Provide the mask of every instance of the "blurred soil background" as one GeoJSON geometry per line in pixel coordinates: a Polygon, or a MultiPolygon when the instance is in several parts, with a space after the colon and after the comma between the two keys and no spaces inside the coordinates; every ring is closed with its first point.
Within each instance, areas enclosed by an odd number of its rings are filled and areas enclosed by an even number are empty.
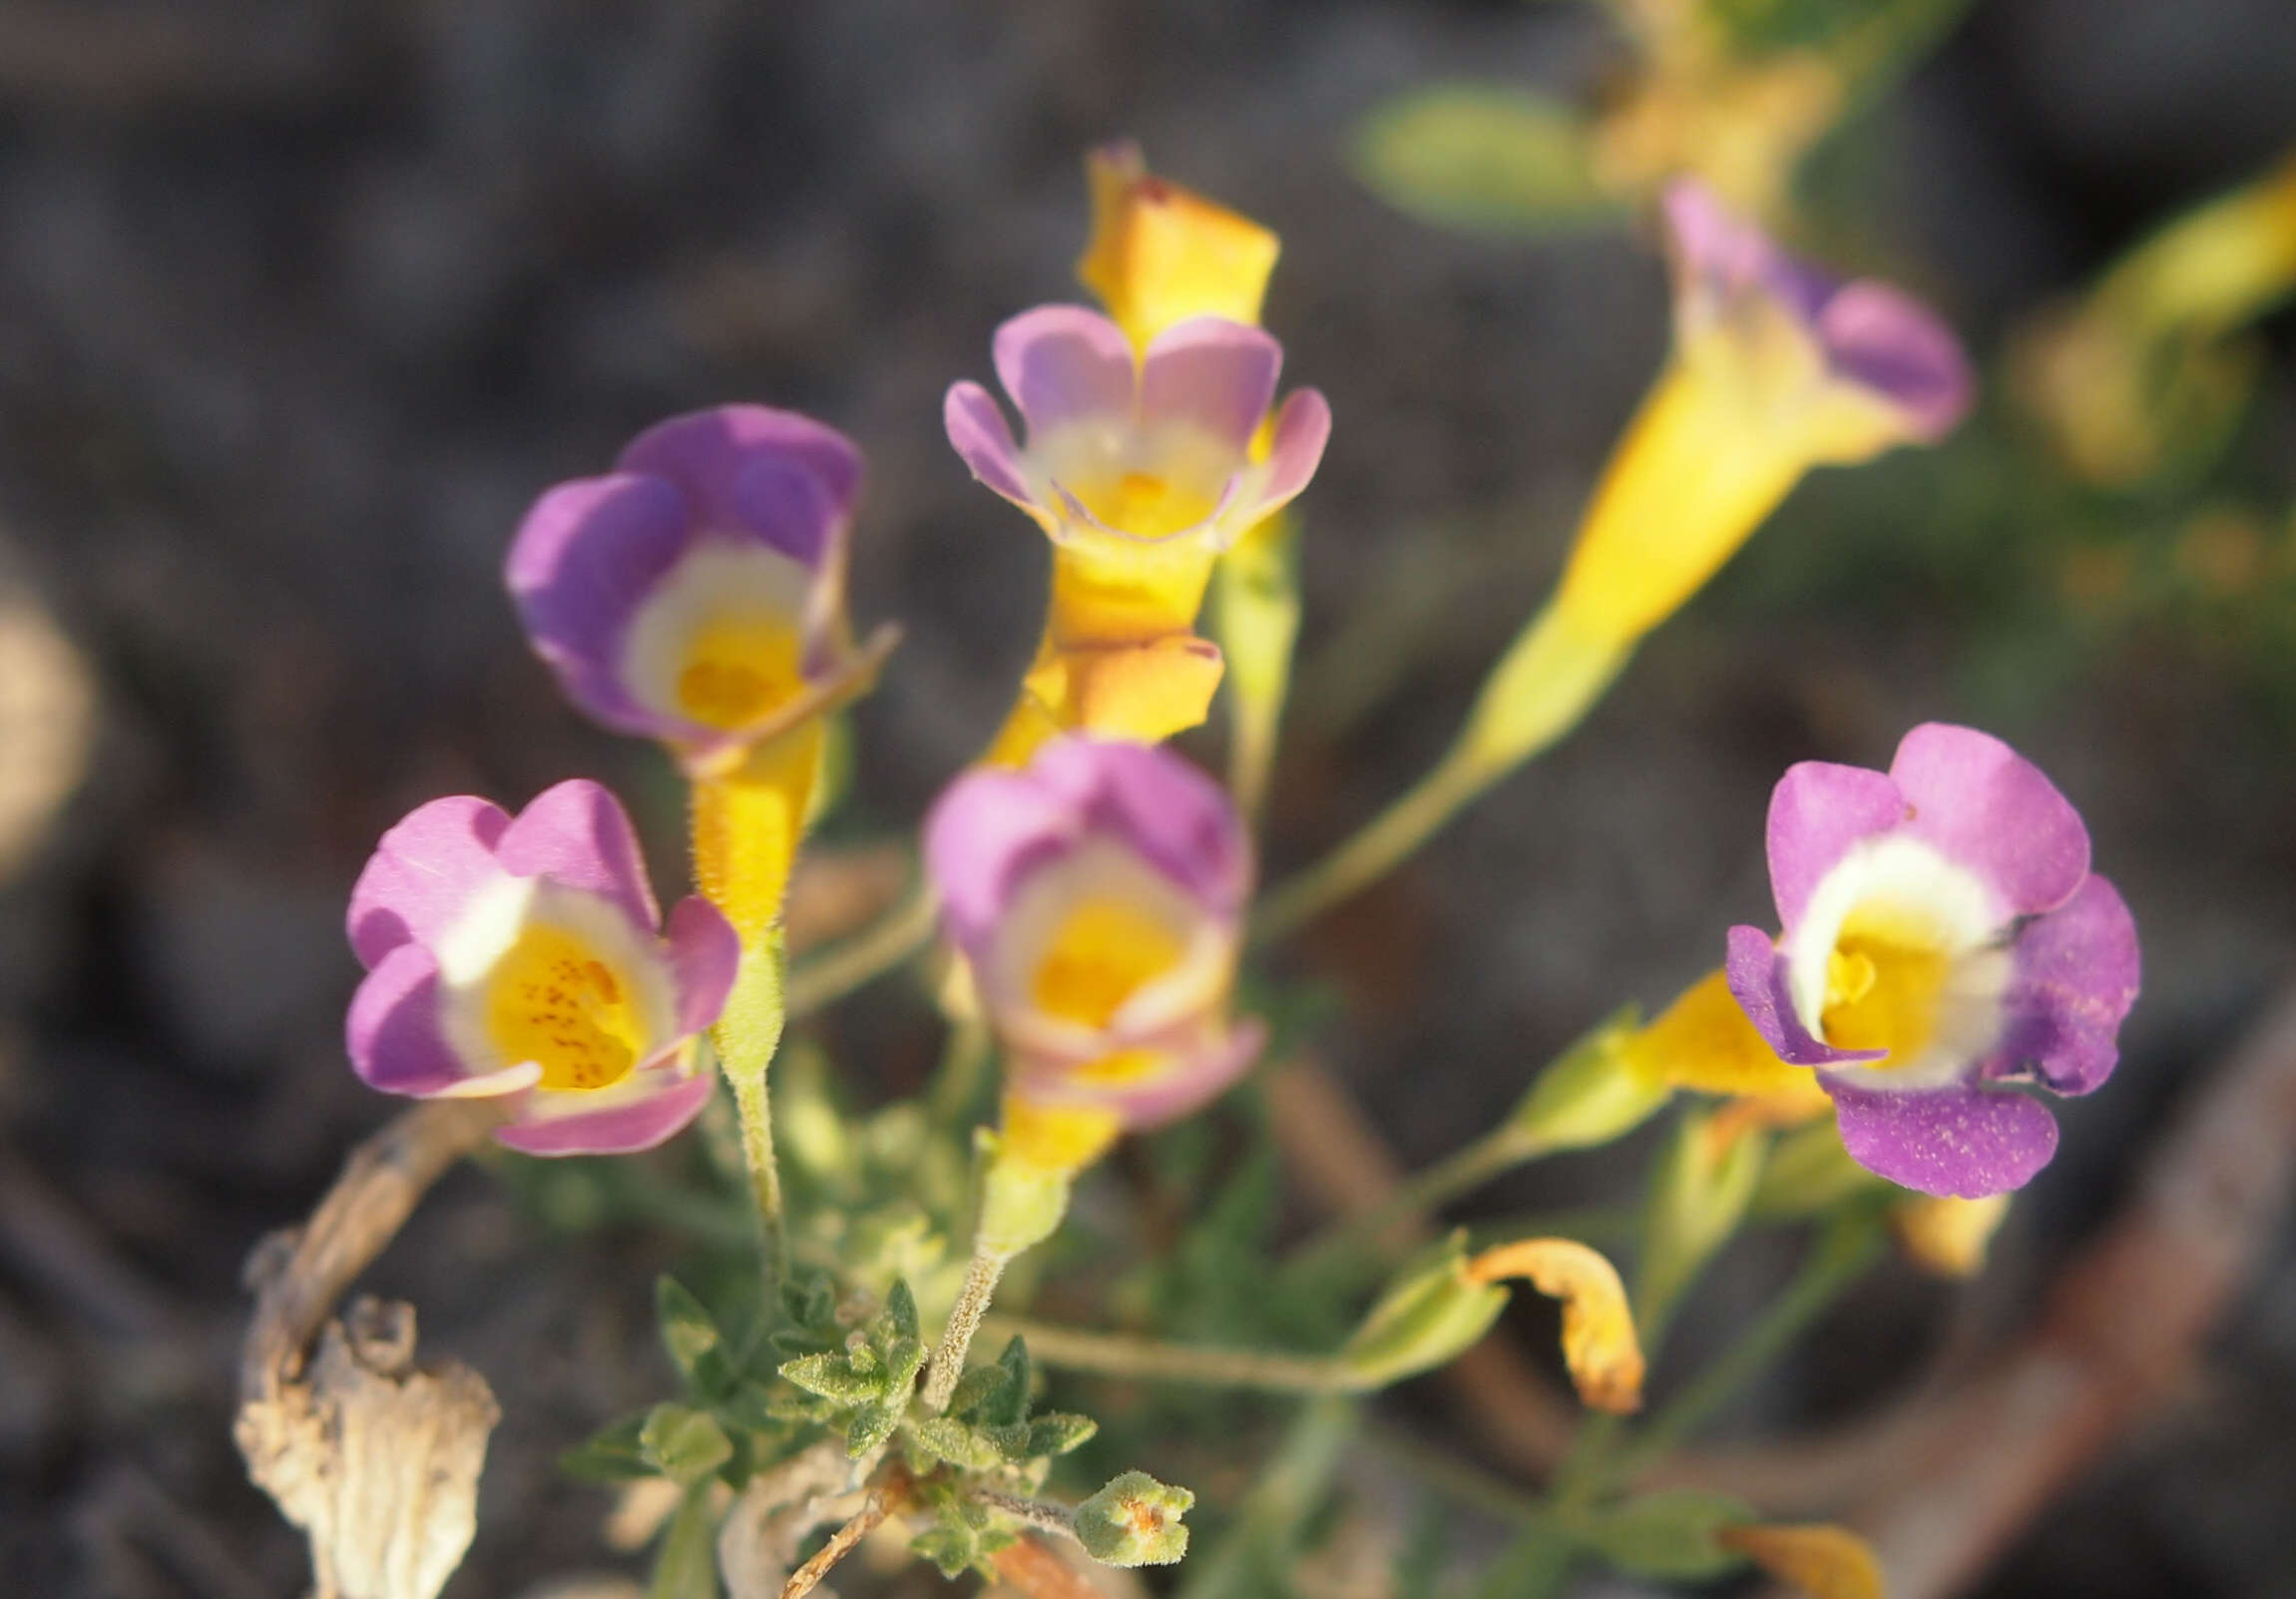
{"type": "MultiPolygon", "coordinates": [[[[1328,391],[1338,428],[1307,510],[1305,676],[1274,798],[1272,866],[1296,865],[1358,824],[1437,754],[1492,656],[1546,588],[1593,472],[1665,347],[1664,273],[1648,242],[1616,228],[1539,240],[1446,235],[1389,210],[1349,176],[1350,130],[1386,94],[1462,74],[1583,93],[1618,50],[1593,10],[1524,3],[583,0],[5,0],[0,5],[0,1592],[60,1599],[265,1599],[298,1591],[304,1550],[243,1475],[229,1438],[242,1259],[259,1236],[304,1214],[351,1143],[394,1111],[347,1072],[338,1029],[354,977],[340,907],[374,837],[415,802],[460,790],[514,801],[575,773],[613,782],[641,811],[665,886],[679,880],[679,796],[657,755],[578,720],[524,649],[496,574],[524,504],[664,413],[740,397],[803,408],[851,432],[870,456],[853,583],[860,618],[901,620],[908,642],[856,722],[857,787],[831,837],[898,834],[993,730],[1035,640],[1046,556],[1032,527],[969,481],[940,435],[941,389],[986,367],[996,321],[1074,288],[1087,145],[1130,132],[1158,169],[1272,224],[1286,245],[1267,312],[1297,380],[1328,391]],[[51,825],[44,796],[74,772],[85,734],[87,776],[51,825]]],[[[2148,979],[2112,1090],[2065,1111],[2065,1152],[2017,1206],[1989,1277],[1954,1291],[1896,1272],[1853,1301],[1738,1420],[1771,1431],[1845,1414],[1905,1386],[1938,1346],[2014,1322],[2126,1186],[2140,1150],[2296,962],[2296,322],[2265,322],[2266,371],[2218,482],[2139,504],[2120,556],[2002,508],[2022,439],[1998,398],[1953,446],[1811,481],[1711,592],[1656,638],[1587,728],[1285,957],[1340,995],[1320,1042],[1413,1165],[1493,1123],[1540,1060],[1626,997],[1654,1005],[1715,961],[1727,923],[1768,918],[1759,829],[1771,782],[1805,756],[1881,765],[1904,727],[1930,717],[1982,722],[2030,752],[2080,803],[2145,932],[2148,979]]],[[[2280,0],[1982,0],[1946,46],[1843,138],[1824,179],[1853,260],[1930,295],[1990,361],[2008,332],[2173,211],[2255,172],[2296,139],[2296,11],[2280,0]]],[[[650,1282],[679,1246],[638,1226],[575,1233],[487,1173],[462,1172],[433,1197],[372,1279],[421,1307],[426,1349],[475,1363],[504,1401],[461,1599],[633,1568],[599,1542],[603,1495],[559,1480],[553,1454],[668,1383],[650,1329],[650,1282]]],[[[2296,1252],[2287,1238],[2172,1411],[2029,1532],[1987,1595],[2296,1596],[2296,1252]]],[[[891,983],[815,1027],[868,1095],[914,1088],[935,1049],[923,1006],[891,983]]],[[[1631,1163],[1588,1161],[1503,1183],[1465,1216],[1583,1201],[1631,1163]]],[[[1684,1350],[1752,1302],[1780,1265],[1752,1248],[1700,1295],[1684,1350]]]]}

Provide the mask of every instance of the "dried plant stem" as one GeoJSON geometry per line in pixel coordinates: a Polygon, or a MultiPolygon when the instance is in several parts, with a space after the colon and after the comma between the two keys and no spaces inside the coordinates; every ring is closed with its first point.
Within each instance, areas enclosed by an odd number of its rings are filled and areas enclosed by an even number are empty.
{"type": "Polygon", "coordinates": [[[873,1492],[861,1510],[837,1529],[820,1549],[792,1574],[781,1590],[780,1599],[802,1599],[813,1591],[833,1568],[864,1538],[886,1519],[890,1508],[883,1493],[873,1492]]]}
{"type": "Polygon", "coordinates": [[[1342,1364],[1328,1357],[1177,1343],[1126,1334],[1091,1332],[1016,1318],[998,1317],[986,1319],[994,1336],[1023,1336],[1033,1361],[1046,1365],[1135,1379],[1298,1393],[1349,1392],[1361,1385],[1342,1364]]]}
{"type": "Polygon", "coordinates": [[[921,950],[932,937],[938,906],[927,884],[919,880],[877,923],[797,964],[790,973],[786,993],[787,1011],[792,1017],[810,1014],[894,968],[921,950]]]}
{"type": "Polygon", "coordinates": [[[945,1410],[962,1374],[969,1349],[981,1326],[1012,1253],[977,1248],[926,1374],[923,1396],[928,1413],[938,1414],[945,1410]]]}
{"type": "Polygon", "coordinates": [[[451,1099],[418,1102],[354,1148],[339,1177],[302,1228],[270,1239],[249,1264],[248,1276],[259,1297],[242,1348],[241,1399],[269,1399],[298,1374],[311,1341],[348,1287],[385,1248],[429,1189],[456,1161],[479,1146],[502,1119],[503,1109],[491,1101],[451,1099]]]}

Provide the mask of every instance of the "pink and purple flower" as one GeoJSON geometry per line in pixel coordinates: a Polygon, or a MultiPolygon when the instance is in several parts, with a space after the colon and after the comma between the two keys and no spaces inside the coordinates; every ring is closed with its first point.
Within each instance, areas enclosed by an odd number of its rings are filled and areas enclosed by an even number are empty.
{"type": "Polygon", "coordinates": [[[1840,280],[1784,251],[1757,228],[1734,219],[1703,184],[1687,179],[1670,184],[1662,198],[1675,281],[1674,305],[1678,351],[1690,361],[1717,344],[1731,348],[1733,369],[1752,386],[1756,402],[1805,409],[1821,403],[1836,413],[1824,419],[1845,435],[1839,444],[1818,454],[1861,459],[1888,442],[1934,442],[1948,434],[1968,411],[1975,388],[1970,365],[1953,331],[1922,303],[1887,283],[1871,279],[1840,280]]]}
{"type": "Polygon", "coordinates": [[[1249,846],[1234,809],[1216,784],[1161,748],[1067,738],[1045,744],[1024,771],[977,770],[961,778],[938,800],[925,825],[925,860],[951,936],[970,962],[981,1003],[1008,1055],[1008,1091],[1033,1107],[1113,1111],[1125,1127],[1158,1126],[1194,1110],[1228,1086],[1256,1057],[1265,1040],[1258,1021],[1231,1021],[1228,1010],[1252,868],[1249,846]]]}
{"type": "Polygon", "coordinates": [[[1004,322],[993,337],[993,357],[1000,381],[1023,417],[1027,444],[1018,443],[998,402],[978,382],[960,381],[947,394],[943,414],[950,442],[980,481],[1030,514],[1059,543],[1103,538],[1136,545],[1192,544],[1220,551],[1303,490],[1320,461],[1330,428],[1329,407],[1316,389],[1297,390],[1269,417],[1282,361],[1281,344],[1263,329],[1215,316],[1194,316],[1158,332],[1140,357],[1115,321],[1082,306],[1057,304],[1038,307],[1004,322]],[[1254,440],[1265,423],[1270,428],[1264,457],[1255,459],[1254,440]]]}
{"type": "Polygon", "coordinates": [[[511,1113],[495,1137],[512,1148],[543,1155],[614,1153],[648,1148],[670,1138],[700,1112],[714,1076],[696,1072],[692,1042],[723,1008],[740,955],[735,934],[720,913],[699,896],[676,904],[665,928],[628,817],[612,794],[594,783],[573,780],[546,791],[515,817],[480,798],[448,797],[418,807],[385,834],[354,886],[346,922],[352,947],[368,972],[350,1006],[345,1033],[354,1068],[371,1087],[396,1095],[505,1098],[511,1113]]]}
{"type": "Polygon", "coordinates": [[[866,677],[892,641],[884,635],[856,653],[845,614],[844,583],[851,512],[862,474],[859,452],[846,436],[801,414],[755,405],[727,405],[665,420],[633,440],[609,475],[566,482],[547,491],[526,515],[509,554],[505,576],[532,642],[578,707],[610,729],[666,741],[696,770],[709,769],[816,712],[866,677]]]}
{"type": "Polygon", "coordinates": [[[1770,876],[1784,932],[1775,940],[1754,926],[1729,933],[1728,983],[1746,1014],[1783,1061],[1813,1067],[1833,1101],[1844,1146],[1862,1166],[1902,1186],[1940,1197],[1979,1198],[2019,1188],[2054,1156],[2059,1134],[2052,1111],[2018,1087],[2034,1083],[2060,1095],[2086,1095],[2107,1080],[2117,1060],[2117,1029],[2139,990],[2140,960],[2133,918],[2111,882],[2089,871],[2089,835],[2074,808],[2038,769],[1990,735],[1933,723],[1908,733],[1887,773],[1817,762],[1793,766],[1774,791],[1766,829],[1770,876]]]}

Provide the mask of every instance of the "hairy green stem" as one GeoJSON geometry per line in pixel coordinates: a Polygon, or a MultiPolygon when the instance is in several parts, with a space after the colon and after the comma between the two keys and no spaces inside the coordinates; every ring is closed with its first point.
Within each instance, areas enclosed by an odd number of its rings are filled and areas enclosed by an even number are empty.
{"type": "Polygon", "coordinates": [[[936,926],[937,903],[928,885],[920,879],[879,920],[849,938],[797,964],[789,976],[785,997],[790,1016],[810,1014],[894,968],[926,946],[936,926]]]}
{"type": "Polygon", "coordinates": [[[1337,1393],[1361,1386],[1341,1362],[1331,1357],[1178,1343],[1128,1334],[1100,1332],[1015,1318],[995,1317],[987,1319],[992,1334],[1001,1338],[1017,1335],[1025,1338],[1032,1360],[1043,1365],[1129,1378],[1295,1393],[1337,1393]]]}
{"type": "Polygon", "coordinates": [[[937,1415],[946,1409],[962,1374],[969,1349],[987,1314],[998,1285],[1014,1254],[976,1246],[965,1278],[926,1373],[923,1397],[927,1412],[937,1415]]]}

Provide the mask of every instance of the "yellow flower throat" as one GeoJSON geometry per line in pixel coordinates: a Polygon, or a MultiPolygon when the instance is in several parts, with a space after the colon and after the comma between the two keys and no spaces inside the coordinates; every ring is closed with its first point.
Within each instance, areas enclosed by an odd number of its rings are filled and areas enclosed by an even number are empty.
{"type": "Polygon", "coordinates": [[[486,1014],[487,1033],[507,1063],[537,1062],[544,1070],[538,1086],[550,1090],[594,1090],[609,1087],[628,1076],[637,1063],[646,1032],[631,999],[629,986],[586,940],[564,928],[530,924],[496,965],[487,985],[486,1014]]]}
{"type": "Polygon", "coordinates": [[[674,688],[681,712],[710,728],[731,731],[752,725],[803,688],[802,643],[797,629],[778,619],[718,619],[695,630],[674,688]]]}
{"type": "Polygon", "coordinates": [[[1943,995],[1952,964],[1951,956],[1933,940],[1903,926],[1877,925],[1852,917],[1828,958],[1822,1029],[1825,1042],[1842,1049],[1885,1049],[1889,1055],[1867,1066],[1884,1069],[1908,1065],[1926,1049],[1936,1033],[1943,995]]]}

